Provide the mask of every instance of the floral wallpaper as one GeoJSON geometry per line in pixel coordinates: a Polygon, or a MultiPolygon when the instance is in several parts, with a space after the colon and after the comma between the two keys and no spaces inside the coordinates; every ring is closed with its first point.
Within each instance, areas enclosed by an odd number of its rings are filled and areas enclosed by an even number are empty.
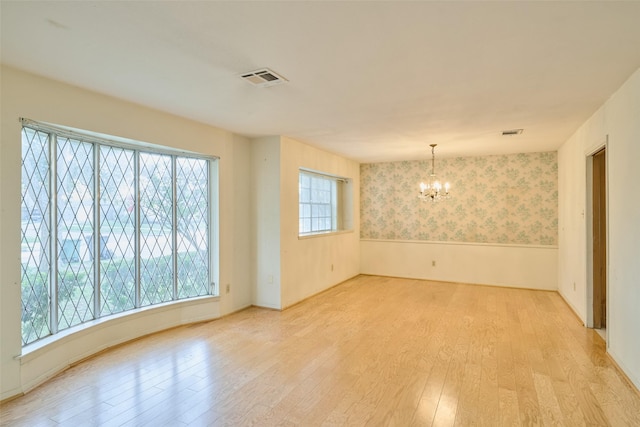
{"type": "Polygon", "coordinates": [[[556,152],[533,153],[442,159],[436,158],[435,171],[439,181],[451,183],[451,198],[436,203],[421,201],[418,196],[420,182],[429,178],[432,160],[361,164],[361,238],[378,239],[545,245],[557,245],[558,235],[558,168],[556,152]]]}

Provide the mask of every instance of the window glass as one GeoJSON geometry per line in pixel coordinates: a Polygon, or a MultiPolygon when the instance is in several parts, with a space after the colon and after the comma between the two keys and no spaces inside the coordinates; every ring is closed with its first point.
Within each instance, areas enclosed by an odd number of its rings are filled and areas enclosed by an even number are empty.
{"type": "MultiPolygon", "coordinates": [[[[100,283],[100,315],[107,315],[117,313],[135,308],[135,290],[136,272],[135,239],[136,234],[135,219],[135,182],[134,151],[108,146],[100,146],[100,231],[99,254],[101,266],[100,283]]],[[[90,254],[92,258],[96,246],[92,235],[88,240],[90,254]]]]}
{"type": "Polygon", "coordinates": [[[316,173],[303,170],[299,171],[299,235],[304,235],[317,234],[331,232],[341,230],[340,226],[343,209],[343,199],[339,196],[343,187],[347,181],[346,179],[316,173]]]}
{"type": "Polygon", "coordinates": [[[22,187],[21,210],[21,293],[22,313],[21,318],[23,343],[32,342],[49,334],[51,329],[50,320],[51,297],[49,288],[51,263],[50,244],[51,232],[50,221],[49,160],[49,134],[24,127],[22,135],[22,172],[21,181],[22,187]]]}
{"type": "Polygon", "coordinates": [[[209,245],[208,234],[208,162],[202,159],[178,158],[176,170],[177,240],[177,274],[178,298],[185,298],[203,295],[207,295],[209,286],[208,273],[208,251],[209,245]]]}
{"type": "Polygon", "coordinates": [[[81,135],[34,124],[22,126],[22,237],[21,260],[22,342],[26,345],[44,337],[97,318],[149,305],[210,294],[210,260],[211,174],[213,160],[167,153],[147,148],[125,147],[94,137],[84,139],[81,135]]]}
{"type": "Polygon", "coordinates": [[[90,238],[94,233],[94,225],[93,144],[58,136],[56,145],[57,157],[56,177],[57,235],[57,309],[58,329],[65,329],[94,318],[93,306],[94,296],[94,265],[86,238],[90,238]]]}

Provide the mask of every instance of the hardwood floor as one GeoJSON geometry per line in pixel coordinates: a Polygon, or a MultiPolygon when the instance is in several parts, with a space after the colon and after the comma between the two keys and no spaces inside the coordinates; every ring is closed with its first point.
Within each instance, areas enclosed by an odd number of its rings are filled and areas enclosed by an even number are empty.
{"type": "Polygon", "coordinates": [[[72,368],[27,395],[4,404],[0,410],[2,425],[139,426],[259,425],[306,426],[322,425],[465,426],[595,425],[640,426],[640,397],[606,357],[604,341],[593,331],[582,326],[557,293],[368,276],[359,276],[282,312],[254,308],[214,321],[173,329],[107,351],[72,368]]]}

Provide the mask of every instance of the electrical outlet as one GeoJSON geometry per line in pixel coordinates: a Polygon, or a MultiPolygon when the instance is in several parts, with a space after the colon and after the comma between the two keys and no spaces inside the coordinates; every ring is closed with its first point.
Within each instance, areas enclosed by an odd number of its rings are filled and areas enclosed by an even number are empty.
{"type": "Polygon", "coordinates": [[[331,269],[332,273],[334,270],[334,266],[335,265],[331,264],[331,269]]]}
{"type": "Polygon", "coordinates": [[[432,266],[435,267],[436,265],[436,261],[434,260],[432,260],[432,266]]]}
{"type": "Polygon", "coordinates": [[[226,293],[229,293],[230,291],[230,284],[227,284],[226,287],[226,293]]]}
{"type": "Polygon", "coordinates": [[[268,275],[268,282],[269,284],[273,284],[273,275],[268,275]]]}

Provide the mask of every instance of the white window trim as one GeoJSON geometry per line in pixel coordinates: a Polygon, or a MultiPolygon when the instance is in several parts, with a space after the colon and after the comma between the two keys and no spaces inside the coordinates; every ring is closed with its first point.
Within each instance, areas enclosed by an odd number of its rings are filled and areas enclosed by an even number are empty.
{"type": "MultiPolygon", "coordinates": [[[[313,231],[301,233],[298,225],[298,240],[353,232],[352,223],[354,221],[350,218],[346,218],[346,211],[345,207],[346,199],[344,196],[344,188],[343,188],[332,193],[331,209],[332,209],[332,230],[313,231]]],[[[337,189],[339,183],[343,187],[348,185],[353,181],[349,178],[305,168],[299,168],[298,181],[299,182],[301,174],[312,176],[316,176],[324,179],[334,181],[337,189]]],[[[300,213],[300,192],[298,198],[298,222],[301,218],[300,213]]]]}

